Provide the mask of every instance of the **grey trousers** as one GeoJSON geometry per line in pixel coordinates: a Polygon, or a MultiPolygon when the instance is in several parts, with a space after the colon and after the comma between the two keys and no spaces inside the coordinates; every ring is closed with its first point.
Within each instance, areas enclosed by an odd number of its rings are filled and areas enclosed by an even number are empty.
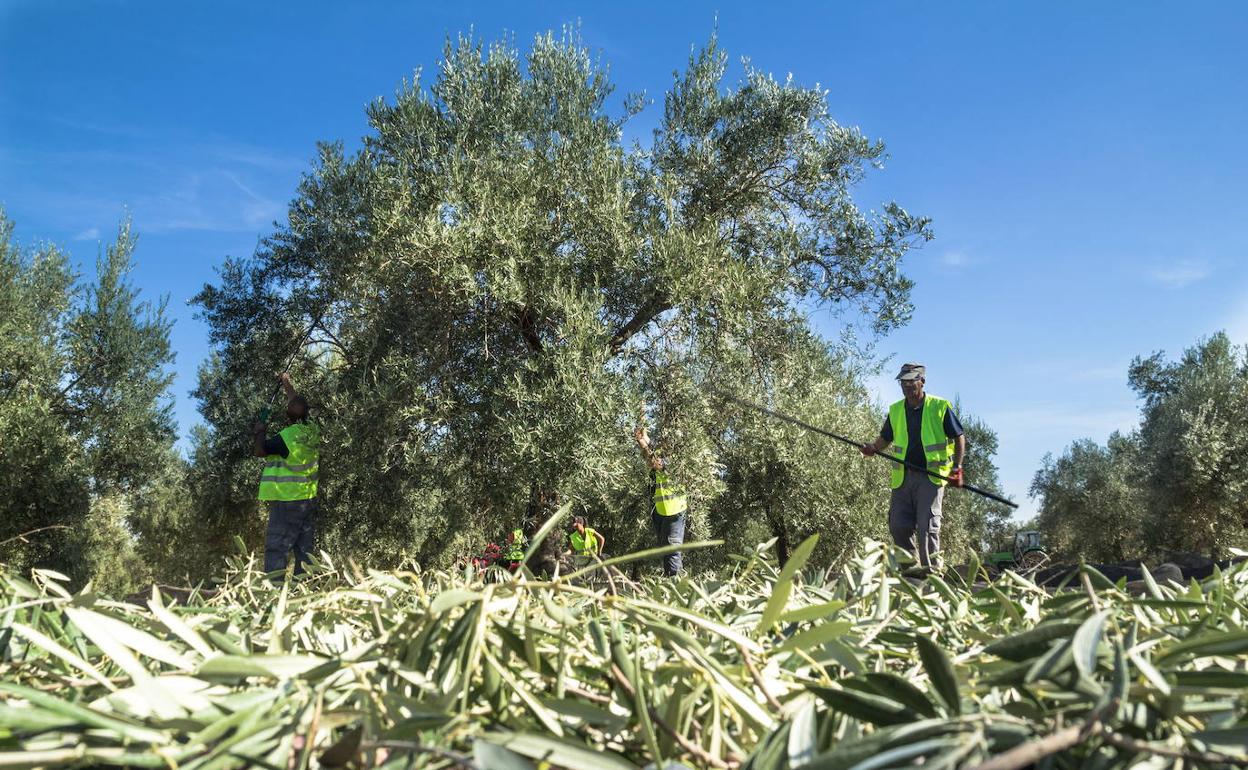
{"type": "MultiPolygon", "coordinates": [[[[683,544],[687,520],[687,512],[683,512],[674,516],[662,516],[652,510],[652,521],[656,537],[656,543],[658,547],[683,544]]],[[[669,577],[675,576],[680,572],[682,565],[682,555],[679,551],[663,556],[665,575],[669,577]]]]}
{"type": "Polygon", "coordinates": [[[902,485],[892,491],[888,520],[889,530],[895,544],[916,555],[922,566],[939,566],[940,534],[944,487],[935,485],[925,473],[906,469],[902,485]]]}
{"type": "Polygon", "coordinates": [[[264,565],[265,572],[284,571],[287,565],[287,553],[293,549],[295,553],[295,574],[300,574],[314,547],[314,526],[318,502],[314,498],[295,501],[271,501],[266,535],[264,565]]]}

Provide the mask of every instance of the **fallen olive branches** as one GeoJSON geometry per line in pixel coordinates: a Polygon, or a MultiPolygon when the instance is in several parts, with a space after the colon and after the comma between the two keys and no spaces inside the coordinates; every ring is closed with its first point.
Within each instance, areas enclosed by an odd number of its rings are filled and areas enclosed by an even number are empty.
{"type": "Polygon", "coordinates": [[[28,579],[0,570],[0,768],[99,765],[214,770],[239,767],[534,768],[714,767],[750,770],[977,766],[1001,770],[1043,761],[1050,766],[1248,766],[1248,569],[1243,564],[1186,587],[1146,580],[1147,594],[1136,597],[1087,567],[1074,589],[1051,595],[1017,574],[969,585],[953,570],[916,583],[904,578],[889,547],[866,541],[855,558],[835,572],[805,569],[813,538],[779,568],[765,543],[722,574],[613,586],[593,567],[563,576],[365,570],[323,557],[304,578],[273,585],[250,556],[235,557],[215,591],[182,593],[184,604],[172,604],[158,587],[141,606],[66,590],[62,575],[37,570],[28,579]]]}

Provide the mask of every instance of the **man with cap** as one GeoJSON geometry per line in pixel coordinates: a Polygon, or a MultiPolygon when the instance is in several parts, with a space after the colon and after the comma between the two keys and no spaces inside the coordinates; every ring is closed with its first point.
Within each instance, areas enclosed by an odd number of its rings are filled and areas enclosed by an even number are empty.
{"type": "Polygon", "coordinates": [[[963,486],[962,466],[965,450],[964,430],[947,400],[924,392],[925,366],[917,363],[905,363],[897,376],[904,398],[891,406],[878,438],[860,449],[865,456],[871,456],[892,444],[891,452],[904,458],[907,465],[893,464],[891,480],[892,491],[888,519],[890,533],[896,545],[916,553],[915,536],[918,535],[917,556],[922,567],[939,567],[940,530],[944,487],[948,482],[959,487],[963,486]],[[927,471],[947,477],[950,481],[931,475],[927,471]]]}

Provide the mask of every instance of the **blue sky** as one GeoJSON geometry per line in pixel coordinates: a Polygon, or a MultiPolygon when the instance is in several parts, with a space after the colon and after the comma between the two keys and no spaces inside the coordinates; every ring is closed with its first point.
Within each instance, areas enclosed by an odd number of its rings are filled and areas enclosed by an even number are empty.
{"type": "MultiPolygon", "coordinates": [[[[134,281],[149,296],[168,295],[175,326],[177,416],[184,434],[198,418],[188,394],[205,351],[205,330],[186,303],[227,255],[248,255],[283,211],[319,140],[356,141],[366,130],[363,107],[420,67],[433,71],[445,37],[471,28],[488,39],[512,32],[523,47],[536,33],[579,20],[584,41],[610,62],[619,93],[644,90],[660,102],[631,129],[645,137],[673,75],[717,23],[723,48],[766,71],[826,88],[836,118],[888,143],[889,161],[859,191],[864,207],[892,200],[933,219],[937,239],[909,257],[906,272],[916,281],[914,322],[878,342],[880,353],[929,365],[929,391],[954,398],[997,430],[1004,487],[1030,513],[1026,489],[1043,453],[1136,424],[1137,404],[1125,381],[1130,358],[1162,349],[1173,355],[1219,328],[1248,344],[1248,149],[1247,55],[1248,3],[1121,3],[881,2],[863,3],[465,3],[452,6],[399,2],[202,3],[0,0],[0,200],[26,243],[51,239],[70,250],[85,272],[127,209],[141,235],[134,281]]],[[[882,403],[897,397],[890,371],[872,383],[882,403]]],[[[834,334],[840,321],[824,315],[820,326],[834,334]]]]}

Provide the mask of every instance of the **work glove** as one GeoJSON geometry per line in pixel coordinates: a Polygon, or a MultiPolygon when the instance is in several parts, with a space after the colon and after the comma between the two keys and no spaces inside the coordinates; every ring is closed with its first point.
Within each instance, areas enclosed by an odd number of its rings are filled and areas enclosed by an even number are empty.
{"type": "Polygon", "coordinates": [[[953,485],[960,488],[964,486],[963,471],[962,467],[956,467],[949,473],[948,477],[953,485]]]}
{"type": "Polygon", "coordinates": [[[862,455],[867,457],[875,455],[877,451],[873,445],[869,444],[864,444],[859,447],[860,451],[862,455]]]}

